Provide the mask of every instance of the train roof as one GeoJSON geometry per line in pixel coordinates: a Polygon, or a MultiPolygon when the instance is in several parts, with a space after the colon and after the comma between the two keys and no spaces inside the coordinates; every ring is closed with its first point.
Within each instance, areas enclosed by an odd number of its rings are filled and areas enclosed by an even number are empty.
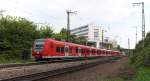
{"type": "Polygon", "coordinates": [[[43,41],[41,40],[51,41],[61,45],[63,45],[67,44],[71,46],[79,46],[83,48],[87,48],[96,49],[104,51],[106,50],[109,51],[119,52],[120,51],[112,50],[104,49],[93,47],[82,45],[69,42],[61,41],[51,38],[48,38],[44,39],[36,39],[40,41],[40,40],[43,41]]]}

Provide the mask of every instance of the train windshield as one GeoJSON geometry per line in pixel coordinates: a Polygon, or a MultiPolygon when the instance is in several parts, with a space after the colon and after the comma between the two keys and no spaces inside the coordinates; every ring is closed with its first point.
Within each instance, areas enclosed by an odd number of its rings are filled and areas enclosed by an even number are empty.
{"type": "Polygon", "coordinates": [[[35,42],[35,50],[38,51],[42,51],[44,47],[44,43],[45,39],[37,39],[35,42]]]}

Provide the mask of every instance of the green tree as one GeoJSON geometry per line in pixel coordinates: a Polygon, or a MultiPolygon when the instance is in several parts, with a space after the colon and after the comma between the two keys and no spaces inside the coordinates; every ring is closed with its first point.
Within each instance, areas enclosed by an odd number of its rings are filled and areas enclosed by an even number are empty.
{"type": "Polygon", "coordinates": [[[80,43],[78,44],[81,44],[86,45],[87,39],[85,37],[81,36],[77,37],[78,41],[76,41],[80,43]]]}
{"type": "Polygon", "coordinates": [[[67,29],[63,28],[60,30],[60,34],[63,35],[67,35],[67,29]]]}
{"type": "Polygon", "coordinates": [[[143,45],[143,41],[142,40],[138,42],[138,44],[136,46],[135,51],[134,49],[133,54],[131,58],[131,63],[132,63],[137,66],[144,65],[150,65],[150,31],[146,36],[146,38],[144,40],[144,48],[143,45]]]}
{"type": "Polygon", "coordinates": [[[6,54],[8,58],[9,57],[19,58],[23,50],[28,49],[30,49],[32,46],[33,41],[37,38],[39,38],[39,34],[37,30],[36,32],[36,25],[32,23],[34,22],[29,21],[24,18],[17,17],[7,16],[6,17],[0,18],[0,54],[6,54]]]}
{"type": "Polygon", "coordinates": [[[41,26],[40,31],[39,29],[40,35],[40,37],[43,38],[48,38],[52,37],[53,33],[53,30],[51,26],[47,25],[43,26],[41,26]]]}

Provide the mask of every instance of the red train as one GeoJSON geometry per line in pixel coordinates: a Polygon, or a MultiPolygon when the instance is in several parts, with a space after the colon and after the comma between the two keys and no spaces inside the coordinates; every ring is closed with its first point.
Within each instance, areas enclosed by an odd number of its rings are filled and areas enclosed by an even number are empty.
{"type": "Polygon", "coordinates": [[[120,54],[120,52],[118,51],[108,50],[104,49],[100,49],[92,47],[76,44],[67,42],[59,41],[58,41],[54,39],[46,38],[48,39],[39,39],[35,40],[34,44],[33,45],[32,52],[32,56],[37,60],[41,60],[56,59],[63,59],[67,58],[71,59],[78,58],[95,57],[102,56],[115,56],[120,54]]]}

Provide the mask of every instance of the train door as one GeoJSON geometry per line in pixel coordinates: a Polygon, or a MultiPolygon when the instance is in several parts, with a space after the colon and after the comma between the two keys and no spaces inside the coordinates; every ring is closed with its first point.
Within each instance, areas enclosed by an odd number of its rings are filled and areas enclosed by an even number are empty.
{"type": "Polygon", "coordinates": [[[81,56],[81,48],[79,46],[78,51],[78,56],[81,56]]]}
{"type": "Polygon", "coordinates": [[[65,46],[65,56],[68,56],[69,54],[69,46],[65,46]]]}
{"type": "Polygon", "coordinates": [[[92,49],[90,47],[89,52],[89,56],[92,56],[92,49]]]}

